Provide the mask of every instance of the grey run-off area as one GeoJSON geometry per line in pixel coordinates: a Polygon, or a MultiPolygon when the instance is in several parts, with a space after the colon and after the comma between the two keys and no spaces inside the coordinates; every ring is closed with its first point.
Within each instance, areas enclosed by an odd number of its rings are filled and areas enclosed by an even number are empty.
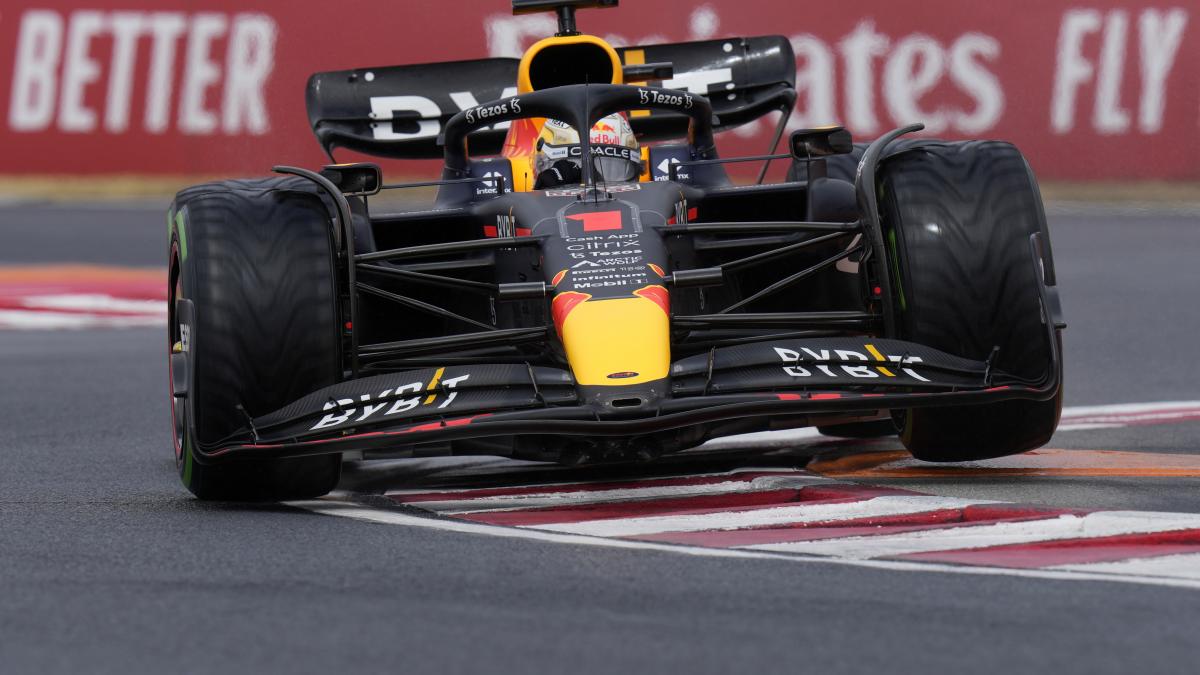
{"type": "MultiPolygon", "coordinates": [[[[398,670],[404,672],[708,672],[802,670],[814,672],[912,671],[1025,672],[1186,672],[1200,655],[1200,595],[1193,591],[1119,584],[905,572],[763,560],[704,558],[654,551],[583,547],[363,523],[268,505],[250,507],[197,503],[179,485],[170,456],[163,335],[156,329],[82,332],[0,332],[0,650],[3,672],[305,672],[398,670]]],[[[1066,313],[1067,405],[1198,399],[1200,368],[1192,357],[1200,323],[1194,295],[1200,283],[1200,216],[1183,211],[1089,208],[1052,210],[1051,227],[1066,313]]],[[[165,259],[163,208],[13,205],[0,208],[0,265],[69,261],[159,267],[165,259]]],[[[902,483],[935,494],[1075,506],[1200,512],[1200,479],[1056,478],[902,483]]],[[[1200,423],[1075,432],[1055,438],[1054,447],[1188,453],[1200,452],[1200,423]]]]}

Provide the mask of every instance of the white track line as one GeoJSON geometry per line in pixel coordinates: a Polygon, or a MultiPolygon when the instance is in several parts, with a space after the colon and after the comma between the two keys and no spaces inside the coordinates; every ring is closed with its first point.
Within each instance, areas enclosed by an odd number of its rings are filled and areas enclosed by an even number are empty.
{"type": "Polygon", "coordinates": [[[885,496],[844,503],[799,505],[693,515],[659,516],[588,521],[565,524],[538,525],[537,529],[565,533],[607,537],[622,537],[670,532],[692,532],[712,530],[731,530],[751,527],[912,514],[965,507],[995,502],[921,495],[923,496],[885,496]]]}
{"type": "Polygon", "coordinates": [[[752,559],[840,565],[893,571],[930,572],[988,576],[1002,576],[1069,581],[1097,581],[1140,584],[1200,590],[1200,580],[1113,573],[1057,570],[1038,570],[946,565],[917,562],[862,560],[811,557],[751,550],[691,547],[636,541],[585,536],[486,525],[449,519],[410,515],[390,510],[322,500],[283,502],[287,505],[325,515],[344,517],[375,523],[438,530],[458,533],[501,537],[561,544],[656,551],[699,557],[752,559]]]}
{"type": "Polygon", "coordinates": [[[123,313],[133,313],[166,317],[167,313],[166,303],[161,300],[147,299],[133,299],[118,297],[106,294],[76,294],[34,295],[20,298],[20,305],[32,309],[70,310],[98,313],[114,312],[123,313]]]}
{"type": "Polygon", "coordinates": [[[1088,430],[1125,428],[1126,424],[1116,423],[1060,423],[1055,432],[1083,431],[1088,430]]]}
{"type": "Polygon", "coordinates": [[[813,476],[781,476],[758,477],[748,481],[724,481],[718,483],[601,490],[582,490],[569,492],[553,492],[501,495],[453,500],[411,502],[411,505],[443,514],[504,511],[560,506],[571,506],[613,502],[626,502],[640,500],[720,494],[742,494],[792,488],[797,489],[829,480],[813,476]]]}
{"type": "Polygon", "coordinates": [[[1045,568],[1051,570],[1121,574],[1152,577],[1170,577],[1182,579],[1200,580],[1200,553],[1189,553],[1150,558],[1141,558],[1099,563],[1062,565],[1045,568]]]}
{"type": "Polygon", "coordinates": [[[0,309],[0,328],[26,330],[75,330],[93,328],[158,327],[165,326],[166,320],[165,314],[140,316],[134,315],[119,316],[96,314],[86,314],[45,311],[32,311],[0,309]]]}
{"type": "MultiPolygon", "coordinates": [[[[566,480],[538,483],[524,484],[508,487],[515,490],[533,488],[553,488],[567,486],[578,486],[583,489],[590,485],[618,483],[632,483],[695,478],[710,478],[755,473],[764,473],[777,474],[784,477],[801,477],[829,481],[833,480],[811,474],[804,470],[785,467],[755,467],[751,466],[722,472],[685,473],[626,478],[608,478],[585,480],[566,480]]],[[[469,498],[472,493],[496,489],[484,487],[452,488],[423,487],[387,491],[385,495],[389,497],[403,497],[416,494],[422,495],[434,493],[460,496],[463,500],[469,498]]],[[[546,466],[546,463],[528,462],[531,466],[546,466]]],[[[391,460],[395,462],[410,462],[413,460],[391,460]]]]}
{"type": "Polygon", "coordinates": [[[1153,412],[1170,412],[1188,409],[1193,410],[1200,409],[1200,401],[1170,401],[1164,402],[1114,404],[1091,406],[1075,406],[1063,408],[1062,420],[1066,421],[1084,417],[1090,417],[1100,415],[1131,414],[1137,414],[1153,412]]]}
{"type": "Polygon", "coordinates": [[[758,432],[713,439],[693,450],[707,451],[745,448],[752,449],[768,449],[780,447],[789,447],[804,442],[809,442],[829,438],[820,434],[816,428],[812,427],[805,428],[758,432]]]}
{"type": "Polygon", "coordinates": [[[1029,521],[943,528],[890,535],[753,545],[746,547],[751,549],[859,559],[892,557],[910,554],[1073,539],[1094,538],[1133,534],[1143,534],[1200,528],[1200,514],[1107,511],[1088,514],[1084,516],[1068,515],[1029,521]]]}
{"type": "MultiPolygon", "coordinates": [[[[1178,401],[1158,403],[1144,403],[1067,407],[1063,409],[1062,419],[1057,431],[1064,432],[1125,427],[1134,422],[1157,421],[1166,422],[1191,415],[1200,414],[1200,401],[1178,401]]],[[[711,440],[695,449],[704,451],[746,448],[751,449],[768,449],[808,444],[829,439],[818,432],[815,427],[785,430],[760,432],[715,439],[711,440]]]]}

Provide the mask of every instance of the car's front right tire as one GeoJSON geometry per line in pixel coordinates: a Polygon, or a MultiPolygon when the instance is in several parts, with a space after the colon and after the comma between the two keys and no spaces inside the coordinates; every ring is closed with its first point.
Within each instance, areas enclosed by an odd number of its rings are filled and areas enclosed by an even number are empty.
{"type": "Polygon", "coordinates": [[[902,442],[917,459],[939,462],[966,461],[1019,453],[1045,445],[1056,429],[1062,406],[1061,369],[1061,359],[1056,364],[1041,302],[1039,272],[1032,257],[1030,235],[1039,234],[1045,245],[1042,269],[1051,271],[1053,266],[1043,208],[1037,184],[1022,154],[1012,145],[1001,142],[917,142],[887,158],[880,171],[880,213],[893,270],[901,338],[981,362],[990,358],[996,369],[1034,383],[1056,378],[1059,389],[1049,400],[1013,400],[989,404],[911,409],[899,416],[902,442]]]}

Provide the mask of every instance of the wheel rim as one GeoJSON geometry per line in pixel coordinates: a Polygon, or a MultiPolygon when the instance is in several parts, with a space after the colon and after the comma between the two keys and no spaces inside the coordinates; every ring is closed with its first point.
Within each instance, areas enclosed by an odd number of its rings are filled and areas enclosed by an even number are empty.
{"type": "Polygon", "coordinates": [[[183,453],[186,424],[186,405],[174,396],[175,386],[175,369],[172,363],[172,358],[175,354],[175,345],[182,343],[182,332],[175,301],[183,296],[181,275],[178,258],[173,248],[172,262],[170,278],[168,310],[169,314],[168,345],[167,343],[169,391],[171,409],[173,441],[177,466],[182,466],[184,458],[183,453]]]}

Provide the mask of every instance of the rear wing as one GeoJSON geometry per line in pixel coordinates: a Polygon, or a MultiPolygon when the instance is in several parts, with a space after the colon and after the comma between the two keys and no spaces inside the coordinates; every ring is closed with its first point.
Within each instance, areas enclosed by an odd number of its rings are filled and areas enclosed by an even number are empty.
{"type": "MultiPolygon", "coordinates": [[[[305,98],[309,122],[322,147],[332,160],[334,148],[344,148],[375,156],[395,158],[437,158],[443,154],[437,140],[447,121],[458,112],[488,101],[515,95],[519,60],[509,57],[477,60],[314,73],[309,79],[305,98]]],[[[626,67],[669,62],[674,67],[671,79],[651,81],[652,85],[685,90],[710,97],[718,122],[716,130],[730,129],[757,119],[770,112],[792,108],[795,101],[795,56],[788,40],[778,35],[620,48],[616,50],[626,67]]],[[[682,137],[687,133],[688,117],[659,111],[634,111],[630,122],[641,140],[659,140],[682,137]]],[[[472,155],[498,154],[509,125],[504,123],[476,131],[470,137],[472,155]]]]}

